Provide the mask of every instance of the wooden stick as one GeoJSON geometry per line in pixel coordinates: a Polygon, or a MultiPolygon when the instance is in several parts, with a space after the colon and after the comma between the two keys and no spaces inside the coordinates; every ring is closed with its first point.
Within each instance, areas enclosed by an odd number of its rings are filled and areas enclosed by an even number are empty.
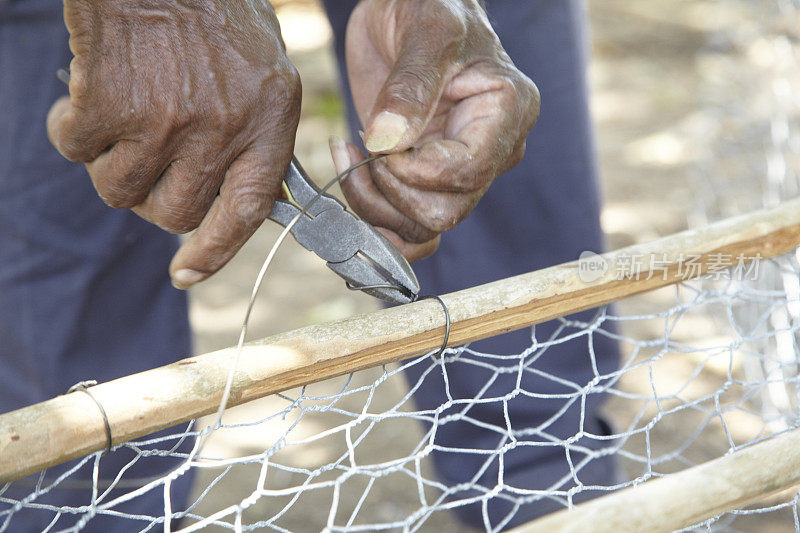
{"type": "Polygon", "coordinates": [[[608,533],[669,532],[695,525],[726,512],[758,503],[773,494],[797,486],[800,482],[800,430],[795,429],[723,457],[666,477],[646,482],[576,506],[571,510],[563,510],[514,529],[509,533],[566,533],[579,532],[608,533]]]}
{"type": "MultiPolygon", "coordinates": [[[[609,270],[591,284],[582,281],[577,261],[443,296],[453,319],[449,345],[458,345],[547,321],[700,275],[723,264],[722,255],[775,257],[800,245],[800,198],[777,207],[724,221],[700,230],[683,232],[648,244],[634,246],[602,256],[609,270]],[[634,258],[641,260],[642,274],[632,279],[618,279],[619,270],[634,258]]],[[[230,406],[310,383],[423,354],[438,348],[444,335],[444,315],[439,302],[427,300],[321,325],[311,326],[247,344],[235,373],[230,406]]],[[[166,366],[92,387],[91,392],[105,409],[115,445],[216,411],[231,366],[234,350],[228,349],[183,360],[166,366]]],[[[0,416],[0,481],[8,481],[105,448],[106,440],[104,421],[89,395],[78,391],[0,416]]]]}

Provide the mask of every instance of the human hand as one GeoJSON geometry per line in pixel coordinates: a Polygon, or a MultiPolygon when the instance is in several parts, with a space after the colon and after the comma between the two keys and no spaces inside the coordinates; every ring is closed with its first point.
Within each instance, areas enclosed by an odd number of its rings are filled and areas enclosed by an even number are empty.
{"type": "Polygon", "coordinates": [[[197,229],[172,259],[170,270],[174,285],[184,289],[214,274],[237,252],[268,215],[292,157],[301,99],[300,78],[287,57],[273,8],[264,0],[231,0],[226,2],[154,0],[65,0],[64,11],[73,57],[70,67],[70,96],[58,100],[50,110],[46,126],[53,145],[69,160],[85,163],[96,189],[106,203],[117,208],[130,208],[147,220],[171,232],[182,233],[197,229]]]}
{"type": "MultiPolygon", "coordinates": [[[[394,154],[354,171],[342,181],[342,189],[350,204],[359,215],[382,231],[412,261],[434,253],[441,233],[455,226],[469,214],[495,178],[518,163],[524,154],[526,137],[539,115],[539,94],[535,85],[515,67],[501,45],[477,0],[363,0],[352,13],[346,35],[346,53],[350,83],[356,109],[366,129],[364,139],[368,152],[394,154]]],[[[359,149],[332,137],[331,152],[338,172],[365,158],[359,149]]]]}

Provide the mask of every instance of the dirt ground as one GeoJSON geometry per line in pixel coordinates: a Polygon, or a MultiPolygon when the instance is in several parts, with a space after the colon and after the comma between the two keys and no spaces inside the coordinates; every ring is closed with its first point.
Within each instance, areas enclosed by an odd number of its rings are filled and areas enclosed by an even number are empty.
{"type": "MultiPolygon", "coordinates": [[[[768,158],[775,141],[773,117],[783,109],[773,103],[784,71],[797,75],[780,58],[780,39],[771,39],[764,31],[793,13],[778,15],[777,8],[738,0],[594,0],[589,2],[592,28],[592,104],[596,125],[605,201],[602,222],[612,248],[648,241],[716,218],[768,204],[795,191],[784,189],[775,194],[763,186],[770,168],[768,158]]],[[[328,26],[320,9],[313,1],[284,0],[279,12],[288,49],[304,80],[304,102],[296,154],[311,175],[326,180],[334,174],[327,148],[327,135],[345,133],[328,26]]],[[[251,339],[376,309],[378,304],[369,297],[351,291],[316,258],[292,242],[286,242],[265,282],[248,331],[251,339]]],[[[266,224],[222,273],[192,291],[191,319],[196,333],[196,352],[201,353],[234,345],[255,274],[279,231],[273,224],[266,224]]],[[[222,432],[210,443],[214,454],[231,458],[259,452],[281,432],[283,425],[260,424],[254,428],[222,432]]],[[[257,467],[240,467],[223,479],[195,512],[206,516],[251,494],[259,471],[257,467]]],[[[402,511],[404,498],[414,498],[414,487],[388,487],[365,513],[384,518],[402,511]]],[[[306,513],[283,523],[293,531],[319,531],[327,516],[330,500],[323,499],[307,508],[306,513]]],[[[795,529],[788,513],[736,522],[740,531],[789,531],[795,529]]],[[[226,422],[254,420],[283,407],[280,398],[270,398],[231,411],[226,422]]],[[[640,314],[662,307],[673,295],[667,290],[624,302],[621,313],[640,314]]],[[[464,530],[447,514],[437,513],[428,520],[421,531],[455,532],[464,530]]],[[[413,424],[387,437],[398,449],[413,445],[422,437],[413,424]]],[[[642,338],[659,333],[660,321],[639,321],[625,334],[642,338]]],[[[275,510],[261,500],[246,511],[247,522],[259,521],[275,510]]],[[[726,442],[710,442],[695,454],[696,461],[726,452],[726,442]]],[[[294,465],[310,464],[325,459],[325,449],[313,449],[316,457],[282,457],[294,465]]],[[[697,336],[712,332],[714,327],[697,318],[693,323],[697,336]]],[[[625,405],[609,406],[620,422],[629,414],[625,405]]],[[[208,486],[215,472],[200,474],[198,489],[208,486]]],[[[656,435],[668,444],[675,429],[668,427],[656,435]]],[[[311,416],[308,423],[325,426],[325,416],[311,416]]],[[[367,383],[379,374],[367,372],[358,378],[367,383]]],[[[336,381],[319,390],[333,391],[342,384],[336,381]]],[[[377,455],[386,444],[377,439],[374,451],[377,455]]],[[[397,398],[405,392],[398,385],[392,394],[397,398]]],[[[673,365],[664,372],[684,372],[673,365]]],[[[357,410],[359,398],[348,408],[357,410]]],[[[379,399],[388,406],[393,398],[379,399]]]]}

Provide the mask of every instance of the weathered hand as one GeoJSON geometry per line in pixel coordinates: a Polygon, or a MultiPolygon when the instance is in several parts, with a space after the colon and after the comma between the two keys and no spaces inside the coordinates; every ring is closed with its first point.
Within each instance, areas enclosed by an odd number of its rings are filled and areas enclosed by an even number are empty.
{"type": "MultiPolygon", "coordinates": [[[[477,0],[363,0],[352,14],[347,31],[346,50],[350,82],[356,109],[366,128],[364,143],[369,152],[394,154],[351,173],[341,185],[354,211],[384,232],[410,260],[418,259],[436,251],[439,234],[457,225],[472,210],[495,178],[518,163],[524,154],[526,137],[539,115],[539,94],[534,84],[515,67],[501,45],[477,0]]],[[[330,149],[339,172],[364,158],[358,149],[333,138],[330,149]]]]}
{"type": "Polygon", "coordinates": [[[287,58],[274,11],[266,0],[184,0],[66,0],[64,11],[72,51],[70,95],[55,102],[48,117],[48,133],[54,145],[68,160],[84,162],[102,200],[116,208],[131,208],[142,217],[173,233],[182,233],[197,229],[173,258],[170,269],[174,284],[183,289],[214,274],[234,255],[268,215],[292,156],[302,93],[297,72],[287,58]]]}

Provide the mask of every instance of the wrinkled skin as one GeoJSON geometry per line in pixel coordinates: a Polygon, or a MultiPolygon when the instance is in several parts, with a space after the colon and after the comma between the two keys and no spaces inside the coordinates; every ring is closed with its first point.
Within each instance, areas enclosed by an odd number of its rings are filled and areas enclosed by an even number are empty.
{"type": "MultiPolygon", "coordinates": [[[[495,178],[517,164],[524,154],[526,137],[539,115],[539,94],[534,84],[513,65],[476,0],[362,0],[351,17],[346,35],[346,50],[350,82],[356,108],[365,129],[365,147],[372,153],[392,154],[352,173],[341,184],[350,205],[366,220],[381,230],[412,261],[434,253],[441,233],[454,227],[469,214],[495,178]]],[[[331,151],[339,172],[365,158],[356,147],[332,138],[331,151]]]]}
{"type": "Polygon", "coordinates": [[[183,289],[210,276],[227,262],[262,223],[271,208],[291,158],[300,109],[301,89],[298,74],[287,58],[275,13],[267,2],[256,0],[218,1],[189,0],[66,0],[64,12],[72,51],[70,95],[55,102],[48,116],[48,133],[55,147],[68,159],[84,163],[101,198],[112,207],[133,209],[137,214],[170,232],[183,233],[197,229],[174,257],[169,269],[175,285],[183,289]]]}
{"type": "MultiPolygon", "coordinates": [[[[244,244],[270,212],[291,157],[300,109],[301,89],[298,74],[287,58],[274,11],[265,0],[65,0],[65,16],[72,52],[70,95],[56,102],[48,115],[48,133],[55,147],[68,159],[85,163],[99,196],[112,207],[127,208],[172,233],[196,230],[173,258],[169,271],[177,288],[186,288],[216,273],[244,244]]],[[[456,225],[469,213],[496,177],[519,161],[524,151],[525,137],[538,115],[539,96],[534,84],[513,67],[476,0],[363,0],[352,15],[347,34],[347,56],[357,109],[366,127],[365,141],[369,152],[393,155],[351,174],[342,185],[353,209],[387,235],[412,261],[435,251],[440,233],[456,225]]],[[[340,171],[365,158],[355,146],[332,141],[333,160],[340,171]]]]}

